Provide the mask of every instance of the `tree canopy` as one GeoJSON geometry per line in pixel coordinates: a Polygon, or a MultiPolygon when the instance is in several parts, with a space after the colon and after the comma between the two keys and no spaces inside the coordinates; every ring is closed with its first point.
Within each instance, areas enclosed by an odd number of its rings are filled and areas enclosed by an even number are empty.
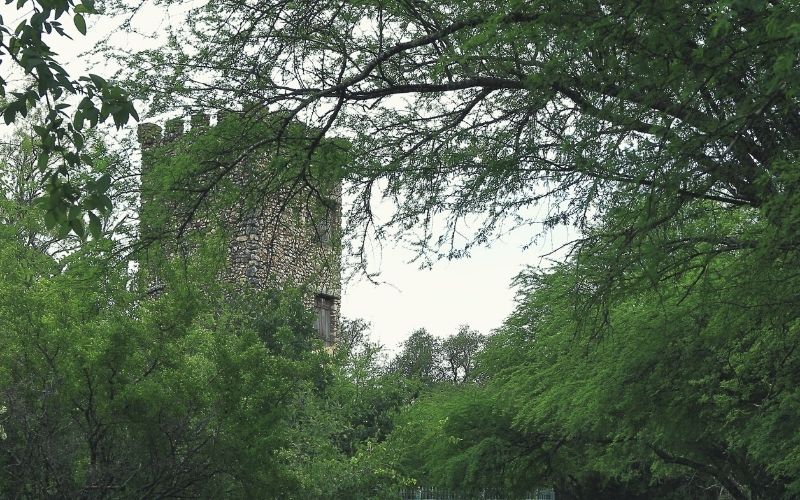
{"type": "Polygon", "coordinates": [[[0,441],[0,487],[16,496],[153,496],[184,495],[387,498],[403,486],[440,486],[472,498],[479,492],[521,497],[540,487],[553,487],[558,498],[693,498],[750,500],[800,497],[800,354],[800,172],[799,168],[800,1],[751,0],[665,2],[518,0],[497,3],[373,0],[226,0],[193,3],[181,25],[172,27],[163,48],[119,52],[125,92],[94,75],[71,81],[40,38],[69,10],[79,32],[92,3],[39,3],[14,33],[0,21],[5,51],[32,77],[31,86],[4,104],[6,123],[43,101],[45,121],[1,151],[0,248],[0,441]],[[346,322],[341,349],[331,354],[320,349],[298,291],[243,291],[215,279],[225,261],[226,235],[214,212],[240,203],[256,206],[267,196],[285,189],[298,196],[345,179],[355,255],[361,258],[369,231],[411,242],[423,259],[460,257],[513,227],[535,236],[562,223],[576,225],[580,233],[561,262],[519,274],[517,309],[489,338],[465,327],[447,340],[417,329],[388,363],[362,321],[346,322]],[[184,215],[184,227],[197,215],[219,229],[191,241],[180,257],[168,247],[151,266],[115,252],[114,239],[99,240],[55,256],[52,246],[69,238],[58,226],[82,235],[86,211],[90,232],[107,235],[118,168],[98,139],[80,131],[111,116],[118,126],[134,115],[126,94],[146,100],[152,112],[223,110],[216,127],[153,149],[151,209],[164,219],[184,215]],[[390,219],[378,220],[373,206],[382,197],[395,205],[390,219]],[[148,288],[153,272],[170,285],[153,297],[148,288]],[[271,168],[243,178],[235,172],[267,163],[271,168]],[[69,115],[68,93],[84,98],[69,115]]]}
{"type": "Polygon", "coordinates": [[[189,13],[185,29],[176,28],[172,42],[163,49],[129,54],[130,79],[157,110],[177,101],[187,106],[226,108],[237,102],[284,112],[287,120],[299,118],[316,127],[306,146],[313,150],[322,135],[343,134],[353,143],[349,174],[354,200],[350,221],[362,229],[373,225],[372,191],[396,201],[398,209],[387,225],[420,245],[421,252],[434,256],[456,256],[514,225],[575,223],[586,229],[594,216],[628,206],[633,195],[643,200],[641,217],[613,230],[638,235],[653,230],[691,200],[708,200],[721,207],[770,210],[773,223],[785,228],[791,216],[775,206],[793,190],[797,145],[798,4],[794,2],[743,1],[642,3],[633,1],[593,2],[571,1],[504,2],[499,5],[452,1],[444,2],[287,2],[237,0],[205,3],[189,13]],[[426,226],[419,237],[405,229],[426,226]]]}
{"type": "Polygon", "coordinates": [[[521,294],[518,307],[477,358],[478,383],[428,395],[403,411],[389,445],[404,452],[399,467],[408,475],[440,486],[478,490],[483,486],[522,495],[536,487],[553,485],[558,498],[589,498],[605,496],[628,498],[726,498],[747,499],[792,498],[797,495],[798,463],[797,378],[800,373],[796,252],[766,265],[759,253],[738,250],[710,259],[702,253],[692,257],[691,272],[615,291],[602,315],[588,315],[578,306],[593,300],[595,292],[579,256],[547,272],[533,271],[520,277],[521,294]]]}

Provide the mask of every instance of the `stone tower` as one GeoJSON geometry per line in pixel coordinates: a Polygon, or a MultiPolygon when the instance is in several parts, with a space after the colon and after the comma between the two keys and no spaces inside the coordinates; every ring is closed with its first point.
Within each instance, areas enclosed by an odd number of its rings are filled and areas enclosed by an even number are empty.
{"type": "MultiPolygon", "coordinates": [[[[333,345],[337,336],[340,313],[341,273],[340,229],[341,225],[341,183],[337,182],[334,186],[325,188],[327,204],[321,209],[310,210],[307,205],[309,196],[282,196],[283,191],[279,190],[259,200],[257,206],[248,208],[232,207],[227,215],[229,239],[227,263],[221,279],[234,283],[247,283],[259,289],[287,286],[300,286],[307,291],[305,299],[307,306],[316,312],[318,333],[327,346],[333,345]]],[[[158,153],[170,155],[171,148],[180,147],[180,141],[190,140],[210,129],[208,116],[196,115],[190,119],[191,134],[184,134],[184,122],[180,119],[167,120],[163,129],[157,124],[143,123],[138,126],[138,137],[142,155],[142,206],[149,202],[145,186],[148,171],[153,165],[158,153]]],[[[191,231],[203,231],[205,226],[202,220],[194,220],[191,231]]],[[[249,174],[233,170],[231,178],[241,181],[249,174]]],[[[270,163],[265,159],[263,165],[270,163]]]]}

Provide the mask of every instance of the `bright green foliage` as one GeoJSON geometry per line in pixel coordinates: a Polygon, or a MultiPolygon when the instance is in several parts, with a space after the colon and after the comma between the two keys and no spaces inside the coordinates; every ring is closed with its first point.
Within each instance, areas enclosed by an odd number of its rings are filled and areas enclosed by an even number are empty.
{"type": "Polygon", "coordinates": [[[343,415],[346,420],[338,431],[337,441],[343,450],[349,454],[355,454],[363,444],[372,441],[382,441],[392,429],[394,424],[392,418],[395,411],[407,403],[413,396],[416,384],[386,369],[383,347],[368,338],[369,325],[360,320],[344,320],[341,329],[343,336],[337,339],[336,354],[340,368],[338,375],[340,383],[336,388],[336,396],[343,406],[343,415]]]}
{"type": "Polygon", "coordinates": [[[407,408],[398,418],[398,427],[388,440],[388,448],[401,455],[397,468],[420,485],[443,487],[469,497],[479,496],[482,491],[494,492],[504,498],[517,496],[523,497],[540,486],[547,484],[548,465],[545,454],[538,451],[539,444],[535,437],[514,429],[511,424],[511,418],[498,403],[496,394],[492,394],[492,390],[476,385],[466,385],[456,389],[440,389],[407,408]]]}
{"type": "Polygon", "coordinates": [[[291,496],[307,498],[301,466],[286,459],[289,448],[313,449],[331,442],[321,424],[304,428],[312,438],[307,444],[295,441],[298,418],[310,422],[303,398],[318,399],[331,380],[330,359],[320,345],[299,291],[263,292],[225,287],[215,280],[224,256],[222,239],[210,237],[197,245],[191,256],[151,263],[164,288],[153,296],[145,271],[130,273],[131,263],[111,240],[97,240],[56,259],[46,254],[50,249],[42,220],[45,213],[26,194],[38,186],[20,181],[28,179],[24,154],[3,164],[4,195],[0,216],[6,222],[0,235],[0,363],[0,426],[2,430],[0,489],[7,496],[36,498],[204,496],[241,498],[291,496]]]}
{"type": "Polygon", "coordinates": [[[295,406],[297,394],[318,392],[326,383],[326,357],[317,347],[311,320],[298,294],[248,294],[247,300],[219,293],[200,277],[207,275],[209,262],[195,262],[188,271],[176,272],[158,298],[147,298],[118,264],[89,249],[66,259],[63,272],[55,261],[5,238],[0,242],[3,276],[0,294],[3,351],[0,376],[0,399],[7,410],[1,419],[6,435],[0,455],[2,463],[1,490],[14,496],[57,497],[90,496],[109,497],[194,495],[253,498],[298,490],[299,479],[281,457],[281,451],[291,445],[291,416],[299,411],[295,406]]]}
{"type": "Polygon", "coordinates": [[[390,493],[396,486],[408,484],[409,479],[399,473],[396,451],[387,447],[384,440],[394,426],[393,418],[398,409],[409,403],[414,386],[397,377],[377,371],[368,378],[355,379],[351,373],[336,366],[334,378],[322,398],[308,399],[302,403],[307,417],[297,422],[292,440],[290,460],[303,482],[298,498],[391,498],[390,493]]]}
{"type": "Polygon", "coordinates": [[[333,358],[321,347],[301,290],[259,291],[219,282],[228,241],[225,231],[186,235],[178,252],[156,252],[152,245],[130,261],[119,242],[95,240],[54,257],[40,207],[31,203],[39,186],[31,176],[32,141],[22,133],[18,155],[13,147],[2,164],[3,194],[0,219],[0,343],[0,491],[12,497],[107,498],[194,496],[227,498],[373,498],[402,481],[380,443],[391,430],[393,412],[409,400],[411,389],[398,377],[384,375],[376,347],[355,333],[349,351],[333,358]]]}

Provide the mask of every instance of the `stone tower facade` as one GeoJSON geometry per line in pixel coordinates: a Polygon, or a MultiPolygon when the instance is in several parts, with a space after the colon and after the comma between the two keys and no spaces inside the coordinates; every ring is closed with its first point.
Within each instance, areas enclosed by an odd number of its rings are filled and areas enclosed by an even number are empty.
{"type": "MultiPolygon", "coordinates": [[[[326,191],[327,206],[320,210],[309,210],[305,204],[310,197],[298,196],[282,196],[280,190],[259,200],[257,206],[248,208],[231,207],[229,212],[222,217],[229,222],[226,232],[230,234],[228,245],[228,259],[221,279],[234,283],[246,283],[258,289],[277,288],[285,286],[297,286],[307,290],[305,304],[316,312],[318,333],[327,346],[333,345],[337,337],[340,314],[341,286],[341,252],[340,239],[342,190],[340,182],[326,191]]],[[[190,121],[192,136],[184,135],[184,123],[181,119],[167,120],[164,128],[152,123],[141,123],[138,128],[138,137],[142,155],[142,183],[144,187],[146,175],[154,160],[154,153],[167,151],[182,140],[190,140],[209,128],[209,118],[203,115],[194,115],[190,121]]],[[[193,232],[206,230],[203,220],[196,220],[192,222],[193,232]]],[[[234,170],[232,178],[242,181],[242,174],[234,170]]],[[[142,201],[143,207],[148,201],[143,187],[142,201]]]]}

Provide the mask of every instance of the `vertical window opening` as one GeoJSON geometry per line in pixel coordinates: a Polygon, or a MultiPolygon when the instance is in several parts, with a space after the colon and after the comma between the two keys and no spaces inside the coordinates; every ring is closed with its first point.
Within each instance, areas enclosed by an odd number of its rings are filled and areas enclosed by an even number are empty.
{"type": "Polygon", "coordinates": [[[335,298],[331,296],[322,294],[318,294],[315,299],[316,319],[316,327],[319,335],[326,345],[332,345],[334,340],[333,337],[333,308],[335,298]]]}

